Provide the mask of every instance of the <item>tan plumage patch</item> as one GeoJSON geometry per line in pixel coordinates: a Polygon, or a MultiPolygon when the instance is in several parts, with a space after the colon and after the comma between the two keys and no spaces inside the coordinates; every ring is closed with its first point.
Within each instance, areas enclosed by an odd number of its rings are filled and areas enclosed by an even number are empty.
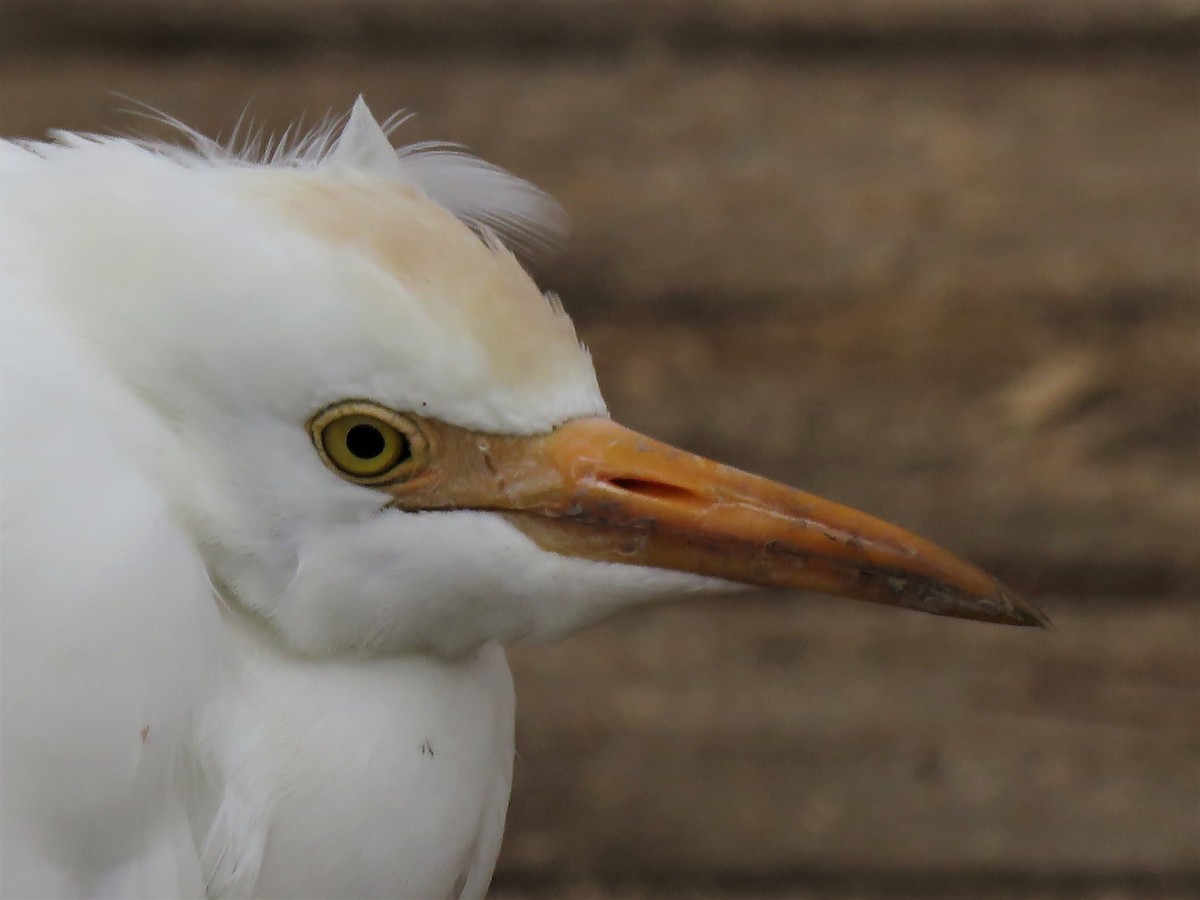
{"type": "Polygon", "coordinates": [[[578,340],[570,319],[555,302],[543,295],[512,253],[490,234],[482,238],[417,188],[398,181],[365,176],[355,179],[312,172],[280,172],[269,179],[256,178],[255,191],[294,227],[332,245],[350,247],[364,254],[421,303],[422,311],[452,333],[465,335],[486,355],[492,375],[499,383],[518,384],[592,369],[589,356],[578,340]]]}

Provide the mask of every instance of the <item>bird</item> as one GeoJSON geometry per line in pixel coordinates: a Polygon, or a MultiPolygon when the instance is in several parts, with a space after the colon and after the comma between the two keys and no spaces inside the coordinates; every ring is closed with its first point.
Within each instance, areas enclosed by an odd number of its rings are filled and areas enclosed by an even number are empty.
{"type": "Polygon", "coordinates": [[[504,830],[514,760],[514,687],[503,648],[516,641],[549,641],[631,608],[673,599],[779,588],[812,590],[947,616],[1038,627],[1046,617],[997,580],[934,544],[863,513],[700,457],[620,426],[609,417],[590,358],[559,300],[539,288],[522,262],[556,243],[565,213],[545,192],[451,144],[393,145],[394,119],[380,122],[360,97],[348,114],[264,147],[213,140],[166,116],[172,139],[65,132],[0,143],[0,368],[3,374],[0,426],[0,785],[3,897],[481,897],[487,892],[504,830]]]}

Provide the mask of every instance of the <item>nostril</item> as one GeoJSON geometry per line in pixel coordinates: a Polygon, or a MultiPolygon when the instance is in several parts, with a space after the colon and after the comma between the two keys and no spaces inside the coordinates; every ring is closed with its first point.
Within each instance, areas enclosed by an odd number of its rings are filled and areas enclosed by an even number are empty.
{"type": "Polygon", "coordinates": [[[605,479],[608,484],[620,490],[646,497],[663,500],[696,502],[701,499],[699,495],[688,489],[677,485],[652,479],[648,479],[633,477],[616,477],[605,479]]]}

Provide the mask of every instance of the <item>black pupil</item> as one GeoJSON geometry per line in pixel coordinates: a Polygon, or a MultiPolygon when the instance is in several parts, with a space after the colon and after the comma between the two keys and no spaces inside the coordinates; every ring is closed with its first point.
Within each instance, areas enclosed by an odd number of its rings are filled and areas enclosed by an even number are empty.
{"type": "Polygon", "coordinates": [[[356,424],[349,429],[346,436],[346,447],[354,456],[362,460],[371,460],[382,454],[386,446],[386,441],[384,436],[378,428],[367,424],[356,424]]]}

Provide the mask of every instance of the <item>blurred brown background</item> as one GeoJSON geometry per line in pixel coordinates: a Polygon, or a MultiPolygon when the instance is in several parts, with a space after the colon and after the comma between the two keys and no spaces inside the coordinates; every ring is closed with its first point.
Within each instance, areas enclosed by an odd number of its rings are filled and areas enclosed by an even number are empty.
{"type": "Polygon", "coordinates": [[[0,1],[0,134],[38,137],[48,129],[140,130],[123,96],[158,107],[209,133],[227,133],[244,108],[269,130],[346,109],[360,91],[381,115],[403,107],[420,113],[399,138],[451,138],[548,188],[576,222],[570,252],[544,276],[583,326],[615,417],[659,437],[867,509],[920,531],[989,566],[1045,606],[1057,625],[1049,634],[991,628],[806,596],[667,608],[607,624],[559,645],[513,653],[520,700],[517,778],[495,893],[501,897],[1184,897],[1200,893],[1200,5],[1182,0],[706,0],[411,0],[156,2],[149,0],[0,1]]]}

